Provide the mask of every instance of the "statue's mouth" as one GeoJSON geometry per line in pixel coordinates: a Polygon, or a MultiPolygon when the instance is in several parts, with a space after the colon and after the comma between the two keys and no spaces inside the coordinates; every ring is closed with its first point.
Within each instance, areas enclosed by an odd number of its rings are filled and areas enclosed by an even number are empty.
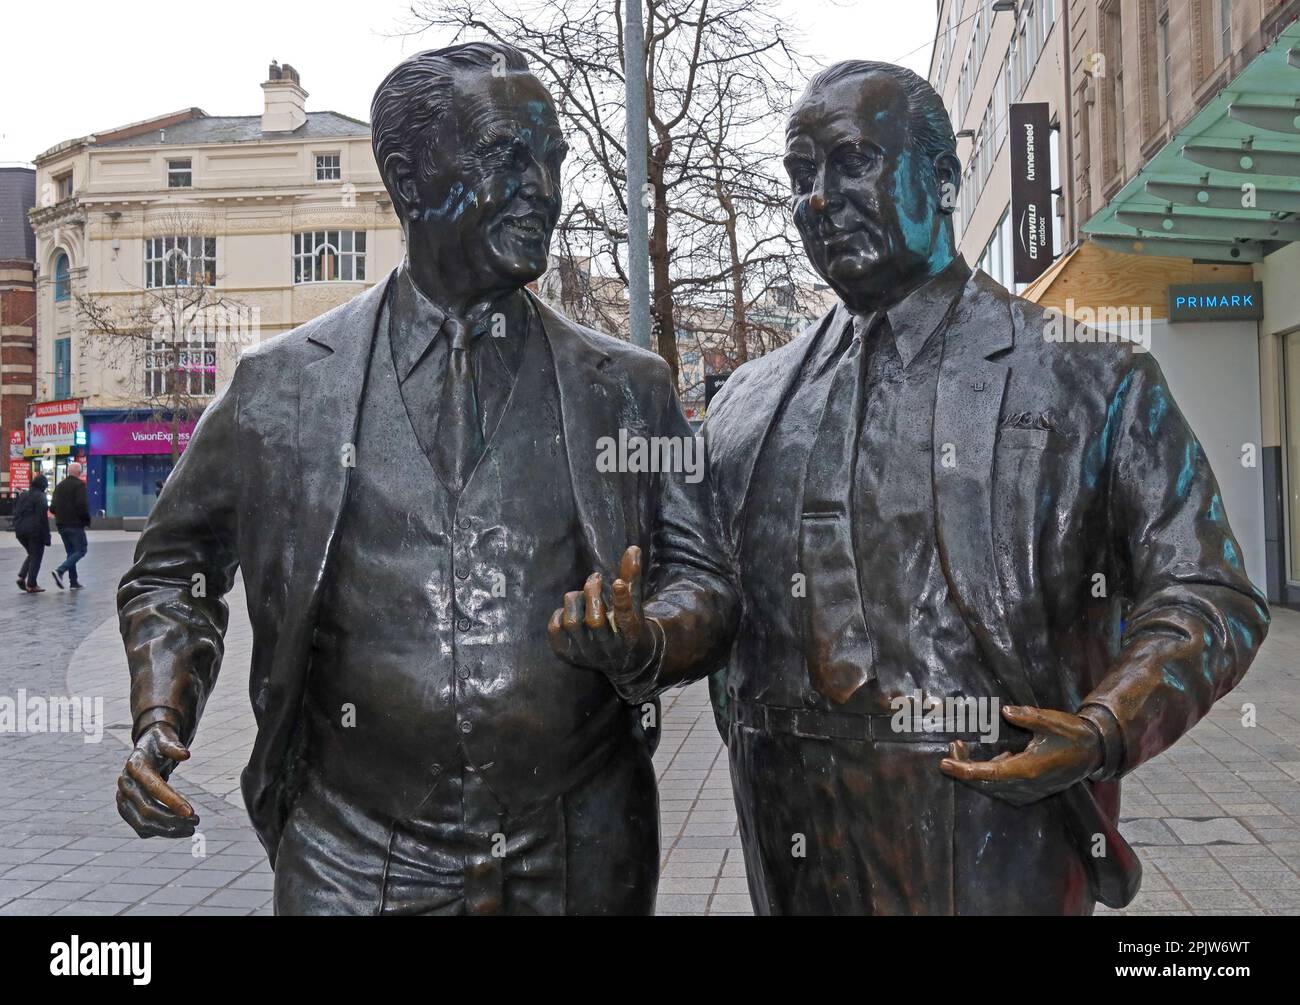
{"type": "Polygon", "coordinates": [[[543,236],[546,232],[546,220],[539,214],[534,213],[522,216],[505,218],[503,224],[506,228],[519,235],[533,238],[543,236]]]}

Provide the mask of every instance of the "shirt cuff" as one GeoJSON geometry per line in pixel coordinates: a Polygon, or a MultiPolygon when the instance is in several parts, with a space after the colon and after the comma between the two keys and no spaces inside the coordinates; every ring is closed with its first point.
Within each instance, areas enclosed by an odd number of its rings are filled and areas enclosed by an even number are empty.
{"type": "Polygon", "coordinates": [[[151,726],[160,722],[171,725],[183,743],[183,723],[181,714],[175,710],[164,706],[155,706],[144,711],[137,715],[133,724],[132,737],[133,744],[151,726]]]}
{"type": "Polygon", "coordinates": [[[1077,714],[1093,727],[1101,738],[1103,757],[1101,766],[1088,777],[1092,781],[1101,781],[1116,778],[1123,763],[1124,747],[1123,735],[1118,723],[1111,711],[1102,704],[1084,704],[1077,714]]]}
{"type": "Polygon", "coordinates": [[[666,648],[666,633],[659,621],[652,617],[646,617],[645,622],[653,640],[651,655],[640,668],[614,681],[615,688],[621,698],[628,704],[636,704],[652,697],[656,691],[666,648]]]}

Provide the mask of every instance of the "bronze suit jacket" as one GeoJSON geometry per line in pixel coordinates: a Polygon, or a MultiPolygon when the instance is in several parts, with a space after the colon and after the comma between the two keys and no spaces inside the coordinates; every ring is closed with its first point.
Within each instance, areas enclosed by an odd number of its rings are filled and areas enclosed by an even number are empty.
{"type": "MultiPolygon", "coordinates": [[[[986,662],[1017,703],[1076,712],[1086,702],[1109,709],[1119,726],[1119,742],[1106,780],[1082,783],[1062,794],[1098,900],[1115,907],[1129,902],[1140,884],[1140,862],[1117,831],[1119,777],[1170,746],[1241,680],[1268,628],[1266,601],[1248,579],[1212,471],[1152,357],[1115,343],[1049,341],[1045,312],[976,271],[967,283],[946,327],[933,424],[932,481],[938,544],[949,585],[986,662]],[[1106,857],[1094,858],[1088,846],[1099,833],[1105,837],[1106,857]],[[1106,597],[1094,597],[1097,572],[1106,576],[1106,597]]],[[[754,483],[755,460],[814,340],[806,336],[737,370],[714,400],[705,429],[721,533],[735,561],[744,561],[742,534],[747,512],[755,508],[762,519],[799,519],[765,509],[776,487],[754,483]]],[[[729,666],[710,680],[719,724],[726,723],[728,691],[745,673],[746,610],[729,666]]],[[[814,331],[845,324],[849,316],[841,304],[814,323],[814,331]]],[[[782,494],[801,499],[803,472],[789,471],[782,494]]]]}
{"type": "MultiPolygon", "coordinates": [[[[241,784],[250,816],[272,862],[288,809],[285,781],[292,768],[313,631],[348,481],[347,448],[354,443],[359,408],[378,317],[391,278],[307,324],[245,351],[231,383],[210,403],[151,515],[118,595],[120,622],[129,662],[133,719],[160,707],[180,714],[183,741],[190,743],[220,667],[228,611],[222,597],[242,567],[254,640],[249,691],[259,729],[241,784]]],[[[691,435],[664,363],[657,355],[572,323],[534,299],[555,361],[565,439],[582,537],[592,567],[613,582],[624,548],[637,543],[646,557],[646,611],[662,621],[670,646],[679,632],[717,641],[703,662],[720,663],[734,615],[735,595],[712,537],[707,481],[689,484],[682,474],[603,472],[597,468],[600,437],[691,435]]]]}

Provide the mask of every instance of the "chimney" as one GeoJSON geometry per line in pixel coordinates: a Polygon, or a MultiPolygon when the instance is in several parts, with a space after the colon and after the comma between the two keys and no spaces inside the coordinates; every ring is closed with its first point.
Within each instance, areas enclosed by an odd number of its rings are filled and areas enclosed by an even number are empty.
{"type": "Polygon", "coordinates": [[[281,65],[272,60],[268,73],[268,78],[261,86],[264,91],[264,112],[262,118],[262,132],[289,132],[297,129],[307,121],[305,102],[308,94],[301,86],[297,71],[289,64],[281,65]]]}

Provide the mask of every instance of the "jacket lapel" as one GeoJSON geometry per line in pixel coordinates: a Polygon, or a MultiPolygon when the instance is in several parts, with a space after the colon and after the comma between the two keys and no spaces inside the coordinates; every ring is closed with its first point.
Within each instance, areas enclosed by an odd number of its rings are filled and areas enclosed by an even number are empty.
{"type": "Polygon", "coordinates": [[[935,405],[933,432],[933,473],[936,523],[941,557],[955,598],[992,666],[1016,702],[1037,705],[1027,669],[1007,628],[1009,611],[1004,597],[993,537],[993,484],[998,424],[1010,371],[1008,367],[991,359],[1014,345],[1014,326],[1007,291],[977,270],[966,286],[946,332],[935,405]]]}
{"type": "Polygon", "coordinates": [[[646,527],[640,512],[638,478],[615,471],[599,471],[597,463],[601,437],[618,437],[621,426],[631,435],[650,435],[639,413],[624,419],[624,410],[630,402],[625,381],[610,371],[611,356],[582,329],[546,305],[529,291],[527,295],[537,310],[555,364],[566,453],[582,533],[595,567],[607,577],[616,575],[622,553],[629,544],[644,543],[646,527]]]}
{"type": "Polygon", "coordinates": [[[391,276],[330,314],[307,336],[310,342],[328,351],[324,356],[306,365],[300,373],[298,438],[300,487],[294,530],[293,567],[290,580],[305,602],[301,609],[312,611],[341,513],[349,473],[357,461],[355,450],[357,422],[377,325],[391,276]]]}
{"type": "MultiPolygon", "coordinates": [[[[744,413],[727,422],[706,423],[709,462],[719,464],[726,492],[733,502],[724,508],[723,517],[727,522],[728,540],[738,549],[749,503],[751,483],[759,455],[768,440],[778,412],[804,369],[805,360],[822,344],[822,337],[828,329],[839,332],[852,316],[842,304],[838,304],[822,316],[797,350],[785,362],[785,369],[772,380],[769,374],[758,373],[752,379],[755,386],[747,390],[743,399],[744,413]]],[[[801,482],[805,472],[800,471],[793,475],[801,482]]],[[[797,498],[802,499],[802,486],[799,486],[797,498]]]]}

